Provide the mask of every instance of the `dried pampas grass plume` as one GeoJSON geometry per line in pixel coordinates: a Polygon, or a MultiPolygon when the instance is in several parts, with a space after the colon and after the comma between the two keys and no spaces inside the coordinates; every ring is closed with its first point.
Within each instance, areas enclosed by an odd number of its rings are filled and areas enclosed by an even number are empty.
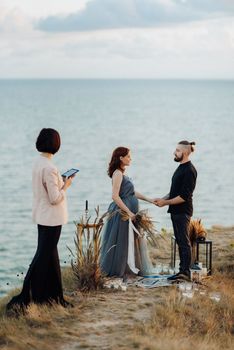
{"type": "Polygon", "coordinates": [[[196,242],[198,240],[205,240],[207,235],[207,232],[205,228],[201,222],[201,219],[195,219],[190,221],[189,230],[189,236],[192,247],[195,241],[196,242]]]}
{"type": "Polygon", "coordinates": [[[196,259],[196,242],[200,240],[205,240],[207,236],[207,232],[205,228],[201,222],[201,219],[194,219],[190,221],[189,230],[189,237],[192,249],[192,263],[194,263],[196,259]]]}

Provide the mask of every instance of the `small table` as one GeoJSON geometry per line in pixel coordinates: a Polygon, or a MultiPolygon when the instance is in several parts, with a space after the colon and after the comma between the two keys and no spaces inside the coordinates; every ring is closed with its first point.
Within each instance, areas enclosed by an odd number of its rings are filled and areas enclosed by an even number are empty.
{"type": "MultiPolygon", "coordinates": [[[[200,246],[204,246],[205,248],[205,266],[203,266],[207,268],[207,274],[210,275],[212,274],[212,241],[210,240],[198,240],[195,242],[196,256],[196,260],[199,262],[201,258],[201,251],[200,246]]],[[[171,267],[174,268],[175,268],[176,259],[176,255],[177,251],[176,246],[177,246],[175,237],[173,236],[172,235],[171,242],[171,267]]]]}

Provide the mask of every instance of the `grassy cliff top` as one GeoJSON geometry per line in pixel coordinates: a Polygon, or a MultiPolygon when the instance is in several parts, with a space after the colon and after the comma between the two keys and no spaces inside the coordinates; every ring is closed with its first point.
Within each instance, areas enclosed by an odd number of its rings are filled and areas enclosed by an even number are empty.
{"type": "MultiPolygon", "coordinates": [[[[83,294],[76,290],[72,274],[69,268],[63,271],[64,289],[68,299],[76,305],[73,309],[65,309],[60,306],[51,307],[31,305],[26,316],[22,316],[18,318],[7,318],[4,311],[5,305],[15,291],[0,301],[0,349],[9,350],[51,350],[56,348],[64,350],[83,349],[125,349],[186,350],[191,348],[204,350],[233,349],[234,333],[234,262],[234,227],[228,228],[215,226],[208,231],[208,238],[213,240],[214,244],[213,260],[214,264],[214,272],[212,276],[204,280],[203,284],[199,286],[192,299],[182,297],[181,293],[176,286],[146,290],[142,288],[130,287],[126,291],[106,290],[83,294]],[[218,302],[210,298],[213,293],[219,293],[220,301],[218,302]]],[[[157,249],[150,252],[154,261],[169,259],[170,253],[170,236],[165,233],[165,238],[157,249]]]]}

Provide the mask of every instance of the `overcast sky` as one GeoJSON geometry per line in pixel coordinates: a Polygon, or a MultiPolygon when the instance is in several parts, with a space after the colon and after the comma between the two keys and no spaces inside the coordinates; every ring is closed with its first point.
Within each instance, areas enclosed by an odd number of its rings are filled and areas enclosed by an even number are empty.
{"type": "Polygon", "coordinates": [[[0,78],[158,78],[234,78],[234,0],[42,0],[38,1],[28,0],[0,0],[0,78]]]}

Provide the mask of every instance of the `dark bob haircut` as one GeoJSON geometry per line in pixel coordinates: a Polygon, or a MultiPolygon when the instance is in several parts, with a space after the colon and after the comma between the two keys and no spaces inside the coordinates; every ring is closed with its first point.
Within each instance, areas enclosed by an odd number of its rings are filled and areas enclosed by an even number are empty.
{"type": "Polygon", "coordinates": [[[60,137],[59,133],[55,130],[51,128],[43,128],[40,132],[36,141],[36,149],[40,152],[44,152],[54,154],[59,150],[61,143],[60,137]]]}

